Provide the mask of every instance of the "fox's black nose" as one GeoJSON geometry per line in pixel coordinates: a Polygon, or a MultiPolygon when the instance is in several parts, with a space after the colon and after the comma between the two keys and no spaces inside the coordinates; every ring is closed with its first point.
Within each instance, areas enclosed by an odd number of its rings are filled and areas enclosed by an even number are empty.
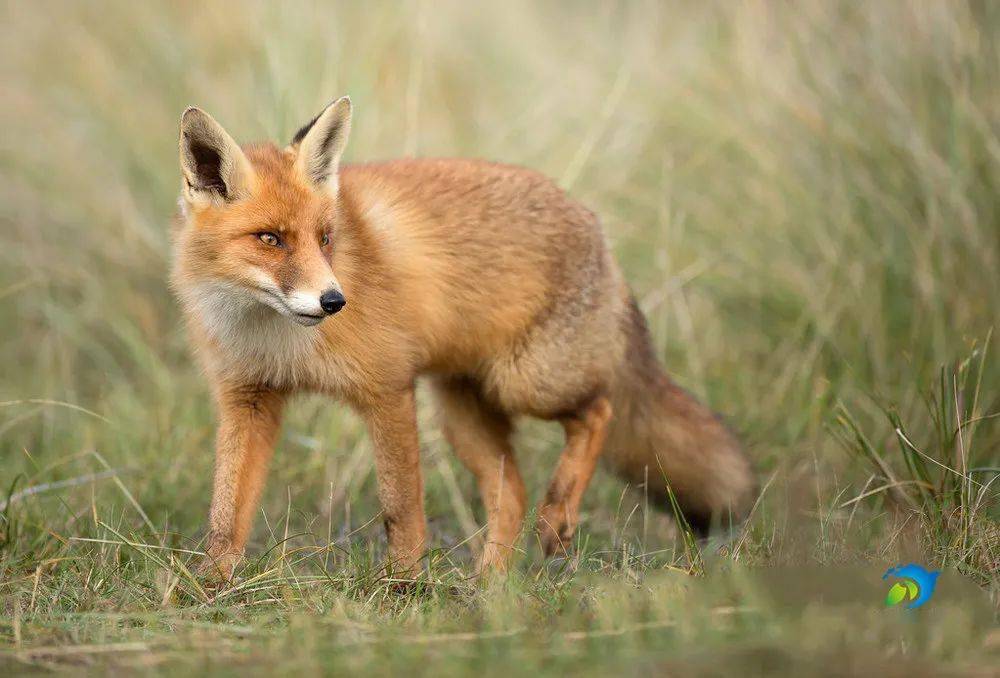
{"type": "Polygon", "coordinates": [[[321,295],[320,300],[320,305],[322,309],[326,314],[331,315],[337,313],[346,305],[346,301],[342,293],[336,290],[328,290],[321,295]]]}

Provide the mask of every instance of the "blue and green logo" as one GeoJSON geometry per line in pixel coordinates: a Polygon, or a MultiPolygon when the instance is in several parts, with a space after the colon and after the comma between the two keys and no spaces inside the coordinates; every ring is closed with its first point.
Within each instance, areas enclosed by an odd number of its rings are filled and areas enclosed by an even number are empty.
{"type": "Polygon", "coordinates": [[[914,563],[889,568],[882,577],[883,580],[893,576],[897,581],[890,587],[885,600],[885,605],[889,607],[904,603],[905,609],[914,609],[923,605],[932,597],[940,571],[929,571],[920,565],[914,563]]]}

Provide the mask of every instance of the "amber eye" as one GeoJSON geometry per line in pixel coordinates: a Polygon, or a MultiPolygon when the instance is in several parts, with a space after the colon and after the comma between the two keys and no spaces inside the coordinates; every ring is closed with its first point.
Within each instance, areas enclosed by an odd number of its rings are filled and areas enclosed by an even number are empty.
{"type": "Polygon", "coordinates": [[[268,232],[264,232],[257,235],[258,239],[265,244],[272,246],[280,246],[281,242],[279,237],[276,234],[268,232]]]}
{"type": "Polygon", "coordinates": [[[321,238],[321,247],[326,247],[330,242],[330,238],[328,233],[324,233],[321,238]]]}

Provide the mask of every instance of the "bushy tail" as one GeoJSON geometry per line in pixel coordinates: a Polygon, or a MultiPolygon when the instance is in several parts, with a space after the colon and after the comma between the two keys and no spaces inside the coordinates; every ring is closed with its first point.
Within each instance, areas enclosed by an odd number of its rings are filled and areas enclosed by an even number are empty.
{"type": "Polygon", "coordinates": [[[660,509],[671,510],[667,486],[672,491],[689,524],[703,535],[713,523],[724,525],[744,519],[756,495],[757,485],[751,465],[736,439],[716,414],[670,380],[656,358],[645,319],[633,298],[625,326],[628,339],[626,357],[618,372],[612,396],[614,412],[604,456],[616,473],[635,486],[648,482],[648,497],[660,509]]]}

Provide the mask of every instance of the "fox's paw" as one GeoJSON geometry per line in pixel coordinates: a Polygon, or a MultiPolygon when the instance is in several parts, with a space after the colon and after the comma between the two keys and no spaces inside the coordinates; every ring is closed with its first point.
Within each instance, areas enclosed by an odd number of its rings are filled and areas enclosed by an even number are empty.
{"type": "Polygon", "coordinates": [[[538,527],[542,549],[546,557],[551,557],[557,555],[567,555],[571,545],[576,526],[565,518],[564,511],[549,511],[547,506],[541,513],[539,518],[538,527]]]}
{"type": "Polygon", "coordinates": [[[243,558],[243,554],[239,552],[228,551],[216,554],[209,551],[200,563],[197,572],[198,576],[210,586],[215,587],[229,583],[232,579],[236,568],[243,558]]]}
{"type": "Polygon", "coordinates": [[[481,579],[487,579],[494,575],[505,575],[508,570],[513,551],[512,547],[494,542],[487,542],[484,547],[480,557],[478,566],[477,573],[481,579]]]}

